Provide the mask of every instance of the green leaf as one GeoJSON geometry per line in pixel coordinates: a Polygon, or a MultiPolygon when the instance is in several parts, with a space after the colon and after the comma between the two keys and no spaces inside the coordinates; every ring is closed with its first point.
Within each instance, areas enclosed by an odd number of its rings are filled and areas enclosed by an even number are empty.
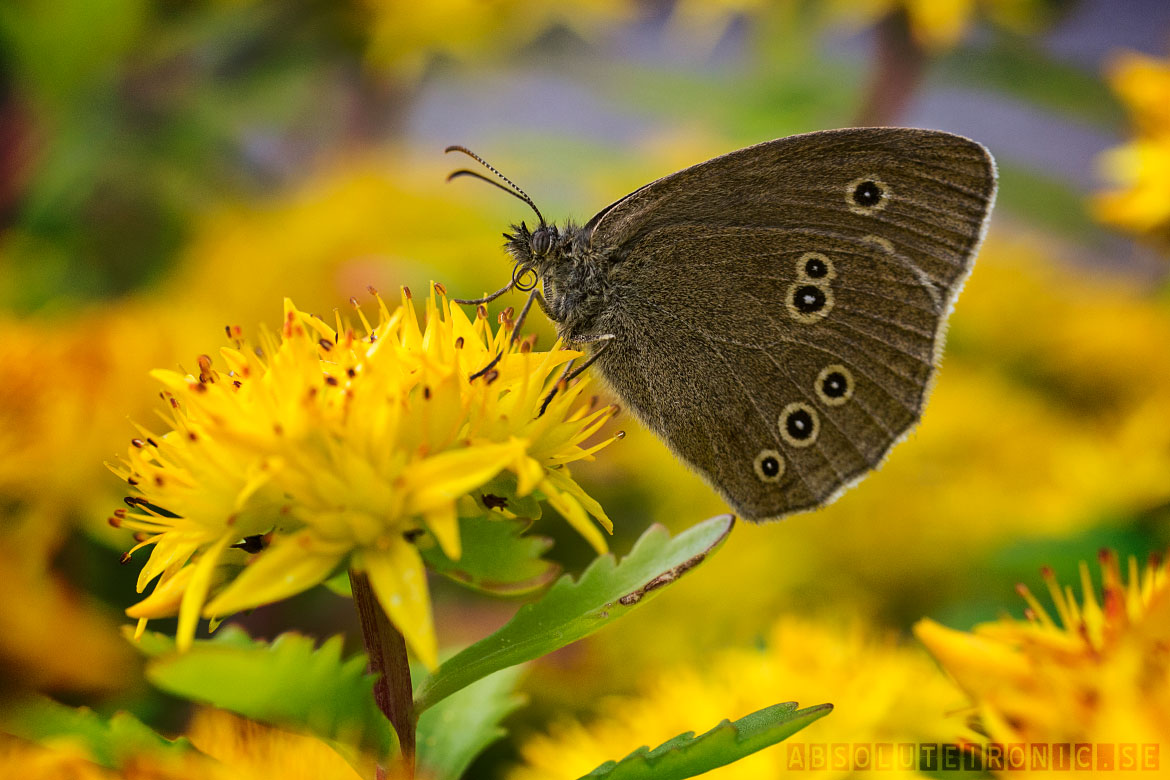
{"type": "Polygon", "coordinates": [[[421,715],[417,727],[417,757],[419,766],[434,780],[459,780],[477,755],[489,745],[507,733],[498,723],[523,703],[524,697],[513,692],[516,682],[522,671],[522,667],[514,667],[493,674],[453,694],[421,715]]]}
{"type": "Polygon", "coordinates": [[[427,549],[419,549],[431,569],[467,586],[497,595],[522,595],[544,587],[555,579],[560,570],[558,564],[540,558],[551,546],[551,540],[538,536],[522,536],[531,523],[527,520],[487,516],[478,516],[459,519],[463,550],[461,558],[455,562],[448,558],[437,544],[427,549]]]}
{"type": "Polygon", "coordinates": [[[705,734],[695,737],[693,732],[684,733],[652,750],[644,746],[618,762],[607,762],[581,778],[604,778],[608,780],[679,780],[696,776],[731,763],[783,740],[832,711],[832,704],[823,704],[798,711],[795,701],[771,706],[732,722],[725,720],[705,734]]]}
{"type": "Polygon", "coordinates": [[[656,525],[646,531],[625,559],[617,563],[612,555],[602,556],[589,566],[577,582],[566,574],[537,602],[526,605],[501,629],[450,658],[415,689],[416,710],[422,712],[447,696],[494,672],[544,655],[584,637],[624,615],[699,564],[722,544],[734,525],[734,517],[726,514],[700,523],[672,539],[664,527],[656,525]]]}
{"type": "Polygon", "coordinates": [[[161,736],[128,713],[119,711],[107,720],[87,708],[72,708],[45,697],[35,697],[18,701],[6,707],[0,715],[0,731],[35,743],[52,744],[68,741],[83,746],[92,761],[105,767],[116,768],[145,755],[164,753],[180,754],[194,749],[186,739],[169,740],[161,736]]]}
{"type": "Polygon", "coordinates": [[[152,636],[146,651],[154,656],[146,668],[147,677],[155,686],[174,695],[225,709],[252,719],[292,729],[307,731],[331,742],[352,761],[354,757],[343,749],[348,745],[375,751],[378,757],[388,756],[395,747],[390,726],[377,708],[372,694],[375,677],[366,673],[367,660],[364,654],[342,659],[342,638],[337,635],[315,649],[313,639],[294,633],[285,633],[270,643],[250,639],[242,630],[229,627],[210,640],[198,640],[189,651],[180,654],[167,649],[165,640],[152,636]]]}

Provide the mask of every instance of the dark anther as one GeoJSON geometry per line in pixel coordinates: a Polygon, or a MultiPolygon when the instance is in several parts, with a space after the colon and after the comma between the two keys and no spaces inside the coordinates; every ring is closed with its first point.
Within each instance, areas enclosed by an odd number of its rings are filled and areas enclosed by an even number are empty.
{"type": "Polygon", "coordinates": [[[425,534],[425,530],[418,528],[405,531],[402,535],[403,539],[409,543],[413,543],[417,539],[425,534]]]}
{"type": "Polygon", "coordinates": [[[356,369],[353,367],[349,367],[346,371],[347,376],[352,379],[356,376],[356,369]]]}
{"type": "Polygon", "coordinates": [[[462,349],[464,345],[464,337],[460,336],[455,341],[455,349],[462,349]]]}
{"type": "Polygon", "coordinates": [[[482,500],[485,507],[489,509],[502,509],[507,507],[507,498],[486,493],[482,495],[482,500]]]}
{"type": "MultiPolygon", "coordinates": [[[[409,287],[403,285],[402,289],[403,293],[408,300],[413,298],[412,292],[409,287]]],[[[376,294],[376,291],[373,290],[373,288],[370,288],[372,294],[376,294]]]]}
{"type": "Polygon", "coordinates": [[[423,391],[423,396],[425,400],[429,400],[432,396],[432,392],[429,386],[424,386],[423,391]]]}
{"type": "Polygon", "coordinates": [[[819,311],[825,306],[826,300],[825,293],[819,287],[812,285],[804,285],[799,287],[794,291],[793,298],[793,305],[799,311],[806,314],[819,311]]]}
{"type": "Polygon", "coordinates": [[[251,535],[245,537],[239,542],[230,546],[233,548],[242,550],[247,553],[258,553],[265,549],[267,545],[263,535],[251,535]]]}
{"type": "Polygon", "coordinates": [[[793,439],[802,440],[809,438],[813,432],[813,422],[810,413],[803,409],[797,409],[789,414],[785,421],[785,426],[788,433],[793,439]]]}
{"type": "Polygon", "coordinates": [[[495,381],[499,378],[499,371],[493,368],[485,373],[484,376],[485,382],[489,385],[495,381]]]}
{"type": "Polygon", "coordinates": [[[853,198],[854,202],[863,207],[871,207],[877,204],[881,200],[882,194],[881,188],[873,181],[868,180],[858,184],[853,193],[853,198]]]}
{"type": "Polygon", "coordinates": [[[139,438],[134,438],[130,441],[132,445],[137,448],[141,448],[145,446],[145,442],[139,438]]]}
{"type": "Polygon", "coordinates": [[[442,296],[446,296],[447,292],[443,284],[434,281],[433,285],[434,289],[438,294],[442,296]]]}
{"type": "Polygon", "coordinates": [[[331,386],[335,386],[339,385],[339,380],[335,377],[331,375],[326,375],[324,379],[325,383],[331,386]]]}
{"type": "Polygon", "coordinates": [[[131,556],[129,552],[121,554],[120,560],[120,564],[125,565],[129,563],[131,559],[131,556]]]}
{"type": "Polygon", "coordinates": [[[319,346],[323,349],[327,351],[331,350],[334,344],[327,339],[323,338],[318,341],[319,346]]]}

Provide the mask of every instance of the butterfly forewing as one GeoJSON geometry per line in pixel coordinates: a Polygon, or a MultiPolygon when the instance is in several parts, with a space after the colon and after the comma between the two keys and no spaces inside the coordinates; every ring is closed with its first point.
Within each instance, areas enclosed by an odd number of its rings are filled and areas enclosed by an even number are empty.
{"type": "Polygon", "coordinates": [[[981,146],[950,134],[916,130],[856,129],[796,136],[741,150],[654,182],[608,208],[592,221],[591,246],[613,263],[607,272],[615,293],[604,326],[617,337],[598,360],[602,372],[635,413],[749,519],[772,518],[825,502],[877,464],[889,449],[919,418],[941,344],[946,316],[973,259],[994,194],[994,165],[981,146]]]}

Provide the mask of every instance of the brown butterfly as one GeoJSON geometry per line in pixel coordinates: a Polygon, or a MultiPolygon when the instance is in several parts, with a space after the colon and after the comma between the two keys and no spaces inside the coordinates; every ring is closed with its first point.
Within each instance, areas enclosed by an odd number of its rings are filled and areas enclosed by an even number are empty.
{"type": "Polygon", "coordinates": [[[506,249],[516,261],[511,282],[495,294],[468,303],[483,303],[514,287],[531,293],[517,321],[521,322],[534,302],[545,311],[567,343],[587,346],[594,364],[628,408],[750,521],[772,519],[828,503],[871,470],[920,418],[943,344],[946,321],[984,235],[996,190],[996,168],[988,150],[973,141],[944,132],[895,128],[860,128],[819,132],[783,138],[731,152],[652,182],[605,208],[584,225],[548,225],[530,198],[476,155],[457,146],[493,171],[536,211],[540,224],[532,231],[522,222],[506,234],[506,249]]]}

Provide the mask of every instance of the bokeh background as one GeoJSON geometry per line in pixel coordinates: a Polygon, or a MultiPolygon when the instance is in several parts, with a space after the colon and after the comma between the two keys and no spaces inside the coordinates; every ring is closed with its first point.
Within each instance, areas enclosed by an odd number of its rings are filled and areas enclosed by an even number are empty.
{"type": "MultiPolygon", "coordinates": [[[[986,243],[954,314],[943,368],[923,422],[878,471],[830,507],[761,527],[739,527],[719,556],[631,618],[536,665],[524,682],[531,705],[508,720],[512,734],[476,763],[474,777],[571,777],[569,749],[596,744],[618,757],[637,745],[745,714],[753,697],[838,702],[838,711],[817,725],[823,741],[948,736],[945,718],[961,718],[964,702],[907,632],[923,616],[958,629],[1024,609],[1013,589],[1048,565],[1067,583],[1104,546],[1142,559],[1170,544],[1170,4],[1157,0],[865,0],[861,2],[604,0],[262,1],[8,0],[0,8],[0,697],[35,689],[104,712],[127,708],[163,731],[182,732],[190,711],[144,684],[137,655],[119,633],[138,569],[117,564],[132,540],[105,522],[125,491],[103,464],[126,450],[133,420],[152,421],[160,402],[148,369],[186,367],[224,344],[224,325],[277,324],[285,295],[305,310],[328,312],[371,286],[384,290],[436,280],[468,298],[507,280],[499,231],[528,214],[523,204],[473,180],[443,181],[464,160],[442,155],[447,144],[467,144],[523,187],[550,217],[583,219],[640,184],[728,150],[793,133],[857,124],[911,125],[953,131],[983,142],[1000,162],[1000,196],[986,243]],[[615,734],[644,728],[627,748],[615,734]],[[839,706],[852,697],[870,703],[859,711],[839,706]]],[[[613,517],[619,554],[652,522],[678,530],[725,510],[720,500],[632,419],[617,419],[629,436],[574,473],[613,517]]],[[[342,631],[360,648],[351,607],[324,589],[238,619],[258,637],[294,628],[322,637],[342,631]]],[[[452,648],[485,634],[517,608],[435,581],[438,632],[452,648]]],[[[552,556],[578,572],[593,554],[557,521],[536,529],[557,539],[552,556]]]]}

